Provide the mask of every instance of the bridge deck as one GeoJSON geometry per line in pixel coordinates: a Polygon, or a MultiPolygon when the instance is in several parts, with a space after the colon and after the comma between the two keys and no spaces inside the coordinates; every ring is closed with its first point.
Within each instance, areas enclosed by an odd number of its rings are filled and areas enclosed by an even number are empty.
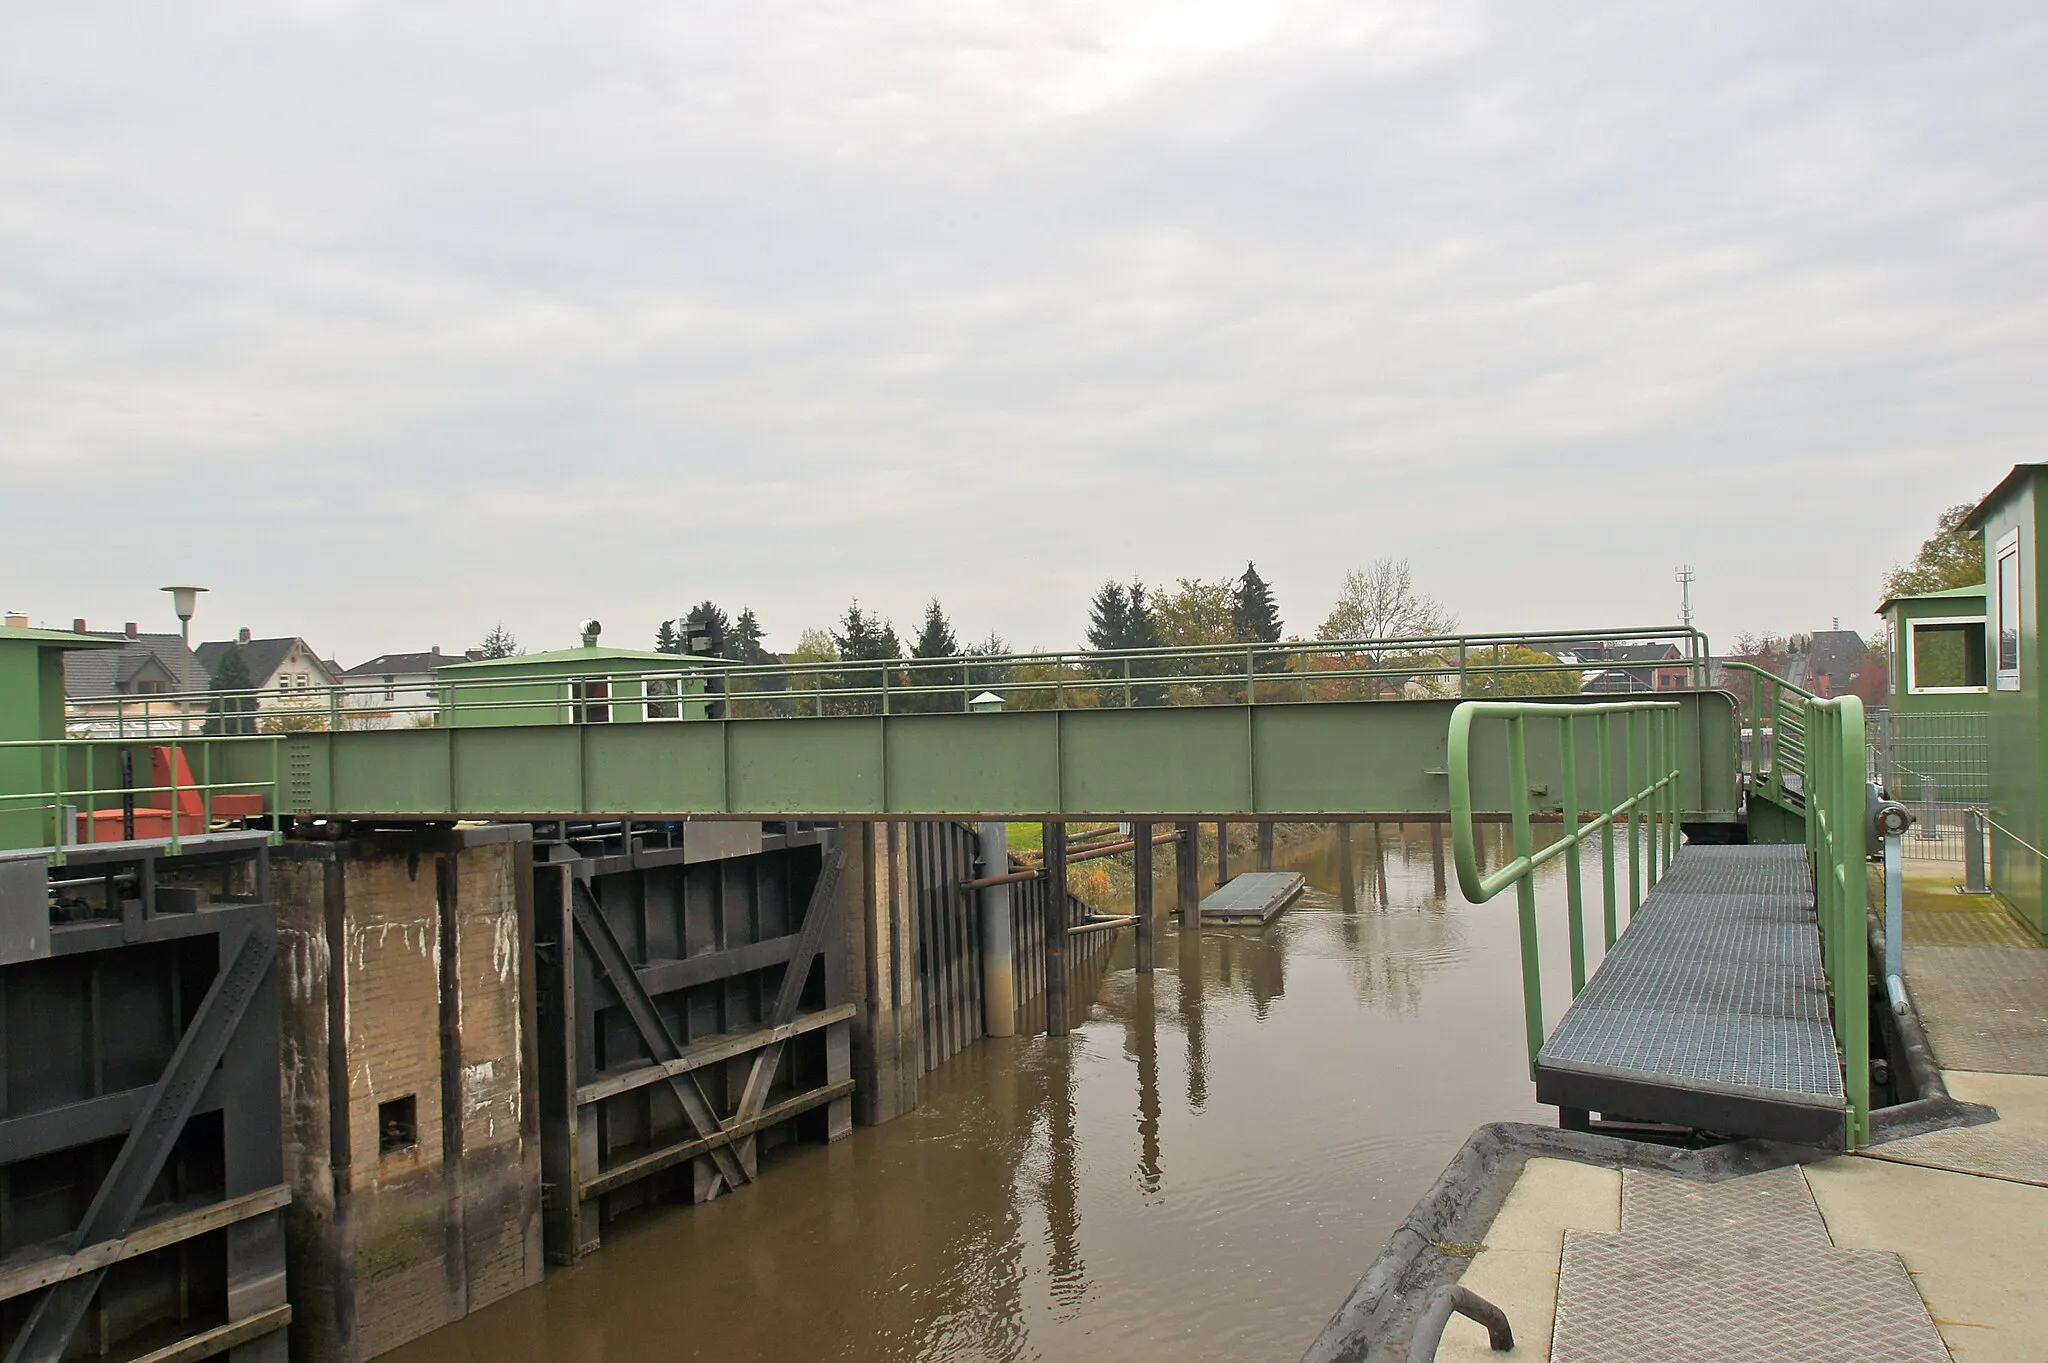
{"type": "Polygon", "coordinates": [[[1845,1102],[1839,1050],[1834,1040],[1806,849],[1796,846],[1687,846],[1539,1052],[1535,1071],[1540,1102],[1736,1135],[1777,1139],[1828,1149],[1842,1148],[1845,1132],[1845,1102]]]}

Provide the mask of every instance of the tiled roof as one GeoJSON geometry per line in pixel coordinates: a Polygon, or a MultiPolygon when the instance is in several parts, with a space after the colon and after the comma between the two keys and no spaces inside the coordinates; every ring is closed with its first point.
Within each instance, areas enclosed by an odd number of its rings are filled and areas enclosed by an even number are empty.
{"type": "Polygon", "coordinates": [[[385,654],[342,671],[341,675],[349,677],[396,675],[429,675],[444,665],[465,660],[459,655],[451,656],[435,651],[406,653],[385,654]]]}
{"type": "Polygon", "coordinates": [[[170,686],[183,690],[189,666],[190,685],[194,689],[204,689],[210,685],[210,674],[203,660],[193,660],[177,634],[142,634],[130,639],[126,635],[94,632],[87,637],[120,641],[120,648],[78,650],[64,654],[66,697],[75,698],[129,693],[139,674],[161,668],[170,686]]]}

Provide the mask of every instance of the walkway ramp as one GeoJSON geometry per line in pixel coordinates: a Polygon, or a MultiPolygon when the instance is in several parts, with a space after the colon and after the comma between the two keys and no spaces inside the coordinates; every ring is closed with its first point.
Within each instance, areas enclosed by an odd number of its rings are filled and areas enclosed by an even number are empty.
{"type": "Polygon", "coordinates": [[[1686,846],[1538,1053],[1535,1068],[1539,1100],[1559,1107],[1746,1137],[1776,1139],[1832,1151],[1845,1145],[1846,1109],[1840,1054],[1833,1032],[1807,853],[1800,846],[1686,846]]]}

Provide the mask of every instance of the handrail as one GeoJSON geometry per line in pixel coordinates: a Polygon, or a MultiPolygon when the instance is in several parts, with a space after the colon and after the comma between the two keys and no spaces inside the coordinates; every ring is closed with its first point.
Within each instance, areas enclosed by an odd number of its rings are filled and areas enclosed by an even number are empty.
{"type": "MultiPolygon", "coordinates": [[[[279,735],[232,736],[218,735],[201,738],[123,739],[45,739],[0,741],[0,756],[20,752],[43,754],[39,767],[48,789],[0,791],[0,813],[42,813],[54,864],[66,863],[66,848],[77,841],[77,823],[65,824],[82,816],[98,837],[93,815],[118,810],[135,813],[139,797],[168,795],[167,839],[174,855],[182,846],[186,819],[196,817],[204,830],[216,821],[215,796],[235,793],[262,795],[264,812],[275,814],[279,808],[283,745],[279,735]],[[168,783],[137,783],[132,776],[102,784],[96,754],[125,755],[138,747],[167,748],[168,783]],[[251,746],[268,745],[268,776],[215,780],[213,768],[216,745],[251,746]],[[188,750],[199,753],[200,773],[193,781],[182,781],[179,774],[188,750]],[[195,816],[181,807],[186,794],[198,796],[201,808],[195,816]]],[[[272,842],[281,842],[281,835],[273,829],[272,842]]]]}
{"type": "Polygon", "coordinates": [[[2003,834],[2014,843],[2032,854],[2044,863],[2048,863],[2048,854],[1991,817],[1988,808],[1981,805],[1968,806],[1968,812],[1974,813],[1987,827],[2003,834]]]}
{"type": "Polygon", "coordinates": [[[1623,820],[1628,826],[1628,906],[1631,917],[1675,859],[1680,843],[1679,704],[1670,700],[1582,704],[1467,701],[1455,708],[1450,722],[1448,763],[1453,851],[1459,886],[1469,901],[1483,904],[1511,885],[1517,889],[1527,1050],[1532,1069],[1545,1037],[1534,872],[1555,858],[1566,857],[1572,995],[1584,988],[1586,973],[1580,847],[1596,832],[1601,836],[1604,944],[1611,949],[1619,935],[1615,824],[1623,820]],[[1480,718],[1499,718],[1507,723],[1513,859],[1485,876],[1478,869],[1471,764],[1471,726],[1480,718]],[[1531,719],[1557,723],[1563,836],[1540,851],[1534,849],[1526,729],[1531,719]],[[1580,725],[1594,728],[1597,806],[1590,808],[1579,796],[1580,725]],[[1620,765],[1616,766],[1618,726],[1620,765]]]}
{"type": "Polygon", "coordinates": [[[1750,787],[1783,804],[1787,802],[1788,775],[1796,779],[1796,788],[1803,798],[1807,752],[1804,713],[1805,704],[1822,698],[1756,664],[1738,660],[1724,660],[1723,669],[1753,674],[1749,729],[1751,737],[1750,787]],[[1771,741],[1766,745],[1764,715],[1769,712],[1771,741]]]}
{"type": "Polygon", "coordinates": [[[1822,939],[1822,955],[1831,998],[1833,1029],[1841,1053],[1848,1117],[1847,1148],[1854,1149],[1869,1143],[1869,1041],[1867,765],[1864,705],[1858,697],[1848,696],[1834,699],[1809,698],[1804,703],[1811,746],[1804,794],[1807,846],[1812,867],[1816,911],[1822,939]]]}
{"type": "Polygon", "coordinates": [[[593,657],[587,670],[532,676],[450,676],[387,686],[378,681],[324,688],[274,688],[73,698],[66,721],[76,729],[110,725],[115,736],[218,723],[270,730],[288,727],[337,729],[407,717],[421,728],[496,712],[508,723],[566,723],[599,705],[612,717],[653,720],[964,710],[973,692],[998,688],[1013,708],[1115,708],[1180,703],[1256,703],[1370,699],[1414,679],[1447,697],[1464,694],[1475,680],[1641,666],[1657,662],[1509,662],[1506,649],[1588,643],[1665,642],[1682,652],[1662,665],[1688,668],[1695,689],[1704,687],[1710,650],[1707,635],[1690,627],[1465,634],[1122,650],[967,655],[944,658],[739,664],[685,654],[660,667],[593,657]],[[604,695],[578,692],[577,682],[604,683],[604,695]]]}

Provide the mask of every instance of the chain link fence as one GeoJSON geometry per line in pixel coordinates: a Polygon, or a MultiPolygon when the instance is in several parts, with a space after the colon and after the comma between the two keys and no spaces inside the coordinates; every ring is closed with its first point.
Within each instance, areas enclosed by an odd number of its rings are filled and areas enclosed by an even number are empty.
{"type": "Polygon", "coordinates": [[[1902,841],[1906,859],[1961,861],[1964,855],[1965,811],[1989,804],[1987,719],[1983,711],[1942,714],[1904,714],[1878,709],[1867,717],[1871,775],[1891,796],[1911,808],[1916,821],[1902,841]]]}

